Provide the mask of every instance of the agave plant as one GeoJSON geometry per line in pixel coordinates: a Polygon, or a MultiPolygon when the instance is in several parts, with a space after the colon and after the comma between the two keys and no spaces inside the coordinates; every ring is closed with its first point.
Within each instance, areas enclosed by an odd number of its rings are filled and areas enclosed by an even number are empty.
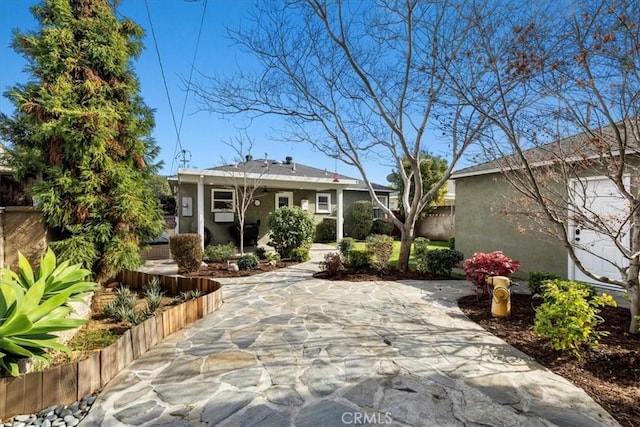
{"type": "Polygon", "coordinates": [[[18,360],[22,358],[34,358],[45,362],[50,359],[46,349],[54,349],[69,352],[68,347],[60,343],[54,332],[72,329],[85,324],[84,320],[66,318],[72,309],[67,303],[73,299],[80,299],[95,288],[95,283],[84,281],[89,272],[78,265],[71,266],[63,262],[56,269],[56,258],[49,250],[42,260],[38,274],[34,275],[31,267],[26,259],[20,254],[18,274],[6,269],[0,270],[0,368],[15,376],[19,375],[18,360]]]}

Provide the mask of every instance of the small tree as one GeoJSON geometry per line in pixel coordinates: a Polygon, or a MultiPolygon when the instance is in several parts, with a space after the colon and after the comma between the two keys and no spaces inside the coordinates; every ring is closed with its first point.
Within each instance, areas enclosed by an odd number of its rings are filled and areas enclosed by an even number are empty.
{"type": "Polygon", "coordinates": [[[280,256],[284,258],[290,257],[292,251],[297,248],[304,247],[310,247],[313,242],[315,231],[315,224],[310,214],[298,207],[289,207],[285,206],[278,209],[269,215],[269,227],[271,231],[271,240],[268,245],[273,246],[280,256]]]}

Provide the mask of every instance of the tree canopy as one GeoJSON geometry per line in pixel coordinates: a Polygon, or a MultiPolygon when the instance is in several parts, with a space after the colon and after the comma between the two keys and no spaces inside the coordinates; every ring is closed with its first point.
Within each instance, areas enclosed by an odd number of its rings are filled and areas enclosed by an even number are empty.
{"type": "Polygon", "coordinates": [[[122,268],[134,268],[140,264],[139,247],[141,243],[156,238],[161,232],[163,226],[160,206],[147,184],[155,168],[152,162],[158,150],[150,135],[154,124],[152,111],[143,102],[131,62],[142,50],[142,29],[129,19],[119,20],[115,15],[115,6],[107,0],[45,0],[31,9],[40,26],[33,32],[15,32],[12,45],[28,62],[29,81],[7,89],[6,95],[16,107],[13,116],[0,116],[0,136],[10,142],[11,163],[18,178],[38,177],[31,190],[41,209],[45,222],[58,240],[50,244],[60,258],[78,262],[91,269],[99,279],[107,277],[122,268]]]}

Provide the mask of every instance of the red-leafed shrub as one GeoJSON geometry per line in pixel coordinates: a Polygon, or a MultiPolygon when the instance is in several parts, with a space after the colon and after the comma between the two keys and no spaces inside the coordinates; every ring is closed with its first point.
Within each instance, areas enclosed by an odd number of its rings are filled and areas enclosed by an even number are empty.
{"type": "Polygon", "coordinates": [[[490,276],[508,276],[516,272],[520,266],[520,262],[511,259],[503,254],[501,250],[488,253],[475,253],[471,258],[464,261],[464,270],[466,274],[466,279],[472,282],[477,292],[484,294],[488,294],[488,286],[485,279],[490,276]]]}

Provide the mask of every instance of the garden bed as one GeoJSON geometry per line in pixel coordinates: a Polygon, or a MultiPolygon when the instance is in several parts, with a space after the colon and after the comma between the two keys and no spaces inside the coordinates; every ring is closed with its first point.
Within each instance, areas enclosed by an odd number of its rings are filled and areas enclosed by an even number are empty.
{"type": "Polygon", "coordinates": [[[356,270],[348,269],[336,272],[320,271],[313,274],[313,277],[321,279],[359,282],[366,281],[388,281],[411,280],[429,280],[452,279],[449,277],[443,277],[434,275],[428,272],[409,271],[405,272],[401,272],[393,268],[381,271],[372,268],[368,269],[360,269],[356,270]]]}
{"type": "Polygon", "coordinates": [[[186,277],[202,277],[219,278],[240,277],[244,277],[267,272],[291,266],[299,263],[291,260],[283,260],[271,265],[267,260],[259,260],[258,268],[254,269],[233,271],[229,269],[229,262],[211,262],[201,268],[196,272],[185,274],[186,277]]]}
{"type": "Polygon", "coordinates": [[[610,335],[603,338],[598,348],[591,351],[585,351],[581,359],[577,359],[571,352],[561,353],[546,346],[544,340],[536,336],[532,330],[535,316],[531,295],[512,294],[512,313],[510,318],[498,319],[491,316],[491,302],[488,296],[471,295],[461,298],[458,302],[461,309],[467,316],[488,331],[532,357],[538,362],[555,373],[565,378],[584,390],[623,426],[640,426],[640,336],[635,336],[627,332],[630,319],[629,309],[606,307],[600,312],[605,321],[599,329],[608,331],[610,335]]]}

